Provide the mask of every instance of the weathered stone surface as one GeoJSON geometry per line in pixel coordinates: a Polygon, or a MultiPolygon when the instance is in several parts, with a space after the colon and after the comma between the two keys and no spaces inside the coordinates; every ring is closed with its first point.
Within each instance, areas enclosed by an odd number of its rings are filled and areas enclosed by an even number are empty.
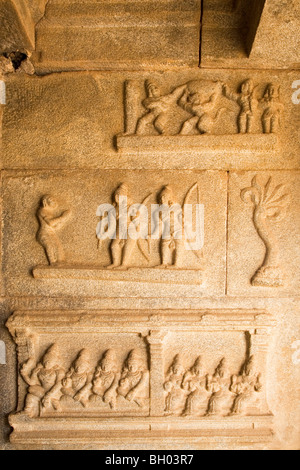
{"type": "Polygon", "coordinates": [[[246,0],[229,1],[219,0],[206,0],[204,3],[202,21],[201,50],[201,67],[215,67],[272,68],[299,68],[299,20],[300,6],[298,1],[266,0],[254,0],[250,2],[246,0]]]}
{"type": "Polygon", "coordinates": [[[0,449],[191,449],[298,449],[300,440],[300,355],[299,162],[300,91],[298,50],[298,1],[184,0],[49,0],[45,11],[46,0],[6,0],[0,6],[5,9],[3,55],[0,59],[1,247],[0,308],[0,449]],[[143,208],[155,204],[166,204],[154,227],[157,238],[127,239],[121,237],[122,227],[134,234],[152,235],[150,220],[143,208]],[[178,240],[177,234],[189,225],[199,229],[198,238],[178,240]],[[102,239],[115,213],[117,233],[113,240],[102,239]],[[190,219],[184,204],[204,204],[190,219]],[[123,216],[124,197],[136,206],[123,216]],[[167,234],[168,210],[177,203],[167,234]]]}
{"type": "Polygon", "coordinates": [[[144,74],[136,73],[81,73],[55,74],[45,77],[8,76],[7,85],[7,104],[3,120],[4,168],[11,168],[145,168],[220,169],[229,170],[233,168],[246,170],[254,166],[258,169],[281,168],[296,169],[299,165],[300,146],[298,135],[299,118],[298,106],[291,100],[295,91],[292,87],[299,75],[294,72],[255,72],[235,71],[234,76],[231,70],[216,70],[212,71],[183,71],[179,74],[169,72],[144,74]],[[185,104],[180,104],[180,90],[195,82],[203,96],[202,100],[207,100],[215,93],[217,101],[207,108],[205,118],[183,130],[183,124],[192,118],[197,120],[197,109],[188,111],[184,109],[185,104]],[[248,78],[253,80],[255,107],[250,134],[238,135],[238,122],[241,106],[233,100],[238,98],[241,85],[248,78]],[[165,113],[160,113],[164,121],[163,128],[164,136],[159,136],[145,107],[147,97],[146,80],[157,85],[163,98],[169,100],[165,113]],[[275,134],[263,134],[263,117],[266,105],[263,98],[270,83],[277,89],[280,84],[280,97],[275,100],[280,107],[277,113],[279,123],[275,134]],[[137,130],[138,122],[145,114],[150,121],[145,128],[137,130]],[[221,84],[228,85],[227,93],[234,93],[234,99],[227,98],[221,84]],[[209,92],[208,83],[215,91],[209,92]],[[208,135],[200,135],[205,130],[208,135]],[[125,88],[129,82],[131,88],[125,88]],[[176,91],[178,96],[171,95],[176,91]]]}
{"type": "Polygon", "coordinates": [[[46,6],[47,0],[2,0],[0,7],[0,19],[1,23],[0,40],[0,53],[9,53],[13,51],[32,52],[35,47],[35,26],[42,16],[46,6]]]}
{"type": "Polygon", "coordinates": [[[3,188],[4,200],[4,251],[6,253],[4,262],[6,295],[72,295],[74,289],[82,295],[93,296],[152,296],[167,297],[176,295],[189,296],[193,291],[193,296],[213,295],[223,295],[225,290],[225,266],[227,177],[226,173],[210,171],[206,172],[187,172],[161,171],[160,173],[147,171],[119,171],[53,172],[4,174],[3,188]],[[179,269],[158,269],[160,262],[160,239],[144,240],[143,247],[135,242],[132,255],[128,262],[129,271],[105,269],[111,262],[110,240],[97,241],[96,230],[100,217],[95,214],[99,205],[114,203],[113,195],[120,182],[127,184],[129,189],[128,205],[145,203],[150,215],[151,204],[160,203],[159,196],[164,186],[168,185],[173,192],[174,202],[180,205],[202,203],[205,209],[204,221],[205,231],[204,249],[193,251],[190,246],[183,247],[182,258],[178,260],[179,269]],[[66,211],[70,211],[70,216],[57,234],[61,242],[60,252],[64,251],[64,259],[51,259],[51,249],[41,241],[52,261],[61,263],[49,270],[46,254],[37,240],[42,240],[43,234],[39,228],[38,220],[42,196],[51,194],[58,203],[56,218],[66,211]],[[32,278],[32,270],[38,267],[33,273],[37,279],[32,278]]]}
{"type": "Polygon", "coordinates": [[[272,297],[297,295],[300,286],[299,269],[299,253],[297,249],[299,245],[299,192],[300,176],[299,172],[259,172],[231,173],[229,184],[229,224],[228,267],[228,295],[265,296],[272,297]]]}
{"type": "Polygon", "coordinates": [[[42,73],[65,70],[122,69],[169,68],[181,66],[198,66],[199,60],[199,49],[201,4],[200,0],[171,0],[166,2],[158,0],[146,0],[139,2],[130,0],[125,2],[116,0],[105,2],[98,2],[94,0],[77,1],[61,0],[50,0],[44,18],[37,27],[37,45],[33,60],[37,71],[42,73]]]}

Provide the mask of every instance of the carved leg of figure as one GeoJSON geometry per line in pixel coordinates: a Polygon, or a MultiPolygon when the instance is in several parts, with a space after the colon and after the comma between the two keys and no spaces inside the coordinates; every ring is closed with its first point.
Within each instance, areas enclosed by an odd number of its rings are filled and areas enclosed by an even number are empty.
{"type": "Polygon", "coordinates": [[[55,244],[51,242],[45,248],[48,260],[50,265],[54,265],[56,264],[58,260],[57,256],[57,252],[55,244]]]}
{"type": "Polygon", "coordinates": [[[252,129],[253,121],[253,116],[249,114],[247,116],[247,120],[246,131],[247,133],[251,133],[252,129]]]}
{"type": "Polygon", "coordinates": [[[157,131],[161,134],[165,134],[165,127],[167,123],[167,115],[164,113],[159,114],[159,115],[154,122],[154,126],[157,131]]]}
{"type": "Polygon", "coordinates": [[[140,118],[137,125],[136,132],[137,135],[143,135],[146,133],[147,129],[148,126],[153,123],[156,117],[153,113],[154,112],[150,112],[140,118]]]}
{"type": "Polygon", "coordinates": [[[171,241],[169,240],[162,240],[161,243],[161,266],[163,267],[167,267],[170,263],[171,262],[172,250],[170,249],[170,245],[171,241]]]}
{"type": "Polygon", "coordinates": [[[124,244],[125,241],[116,239],[117,240],[113,240],[111,244],[112,264],[108,266],[107,265],[107,269],[112,269],[121,265],[122,259],[122,252],[124,244]]]}
{"type": "Polygon", "coordinates": [[[279,118],[276,116],[272,116],[271,120],[270,121],[270,133],[277,133],[279,128],[279,118]]]}
{"type": "Polygon", "coordinates": [[[182,135],[187,135],[197,126],[199,119],[199,117],[197,116],[193,116],[193,117],[184,122],[181,129],[179,134],[182,135]]]}
{"type": "Polygon", "coordinates": [[[183,416],[188,416],[192,415],[192,407],[193,397],[193,393],[191,393],[187,398],[185,408],[183,414],[183,416]]]}
{"type": "Polygon", "coordinates": [[[40,414],[40,398],[34,395],[30,394],[27,395],[23,413],[24,413],[31,418],[35,418],[39,416],[40,414]]]}
{"type": "Polygon", "coordinates": [[[207,416],[214,415],[217,413],[217,408],[216,404],[217,400],[217,394],[215,393],[213,393],[209,400],[208,405],[207,413],[206,414],[207,416]]]}
{"type": "Polygon", "coordinates": [[[171,396],[171,395],[169,392],[167,396],[166,395],[165,406],[165,411],[166,413],[170,413],[171,396]]]}
{"type": "Polygon", "coordinates": [[[175,240],[175,251],[174,262],[174,266],[178,268],[182,268],[183,266],[184,253],[185,249],[183,240],[175,240]]]}
{"type": "Polygon", "coordinates": [[[51,399],[51,404],[54,410],[59,412],[62,411],[61,404],[60,406],[60,401],[57,399],[51,399]]]}
{"type": "Polygon", "coordinates": [[[247,132],[247,117],[246,113],[242,113],[239,115],[238,122],[239,133],[244,134],[247,132]]]}
{"type": "Polygon", "coordinates": [[[129,267],[130,265],[132,255],[134,248],[136,244],[136,240],[128,239],[125,244],[123,251],[122,264],[121,262],[122,267],[129,267]]]}
{"type": "Polygon", "coordinates": [[[263,131],[265,134],[269,134],[271,131],[271,122],[270,118],[265,118],[263,119],[262,120],[263,127],[263,131]]]}
{"type": "Polygon", "coordinates": [[[65,254],[64,249],[60,241],[58,239],[56,247],[57,257],[57,263],[63,263],[65,260],[65,254]]]}
{"type": "Polygon", "coordinates": [[[243,405],[246,400],[246,398],[244,394],[239,394],[235,399],[233,405],[231,414],[235,415],[236,414],[242,414],[242,412],[244,407],[243,405]]]}

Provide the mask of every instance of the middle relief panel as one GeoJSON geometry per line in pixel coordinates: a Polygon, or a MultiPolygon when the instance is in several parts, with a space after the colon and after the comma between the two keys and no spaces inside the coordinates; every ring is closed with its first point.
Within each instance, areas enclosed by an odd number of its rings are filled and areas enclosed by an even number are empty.
{"type": "Polygon", "coordinates": [[[4,241],[5,259],[5,269],[9,273],[6,288],[11,295],[57,293],[74,295],[74,289],[80,289],[80,295],[100,295],[109,296],[130,295],[167,297],[177,294],[179,287],[182,296],[224,295],[225,284],[227,177],[226,172],[208,171],[190,172],[162,171],[158,174],[152,171],[118,171],[81,172],[22,174],[13,178],[7,173],[4,179],[6,237],[4,241]]]}

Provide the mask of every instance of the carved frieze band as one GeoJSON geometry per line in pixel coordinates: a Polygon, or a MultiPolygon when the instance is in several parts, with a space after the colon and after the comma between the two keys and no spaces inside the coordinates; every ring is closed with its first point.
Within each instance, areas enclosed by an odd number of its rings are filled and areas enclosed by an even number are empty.
{"type": "Polygon", "coordinates": [[[259,132],[255,129],[256,139],[235,139],[235,145],[243,147],[248,144],[253,150],[253,143],[259,151],[259,145],[276,145],[276,141],[273,137],[279,130],[284,108],[280,98],[280,87],[272,83],[266,85],[262,96],[258,96],[257,87],[251,78],[242,82],[238,90],[231,89],[229,85],[220,81],[207,80],[203,79],[193,80],[178,86],[167,92],[163,92],[160,85],[154,80],[147,79],[144,83],[146,97],[142,98],[141,84],[136,80],[129,80],[125,82],[125,134],[117,137],[118,148],[124,150],[132,150],[140,143],[142,152],[148,148],[172,149],[172,137],[177,146],[194,147],[212,144],[216,140],[216,145],[218,134],[223,136],[223,146],[226,147],[226,136],[233,132],[216,132],[215,127],[225,118],[236,121],[237,133],[243,135],[253,133],[253,126],[259,118],[260,122],[260,134],[269,135],[269,139],[262,140],[259,136],[259,132]],[[235,102],[237,106],[236,117],[232,118],[232,112],[228,107],[225,100],[235,102]],[[213,136],[211,140],[204,139],[204,135],[213,136]],[[174,122],[174,114],[179,115],[174,122]]]}
{"type": "Polygon", "coordinates": [[[125,312],[117,314],[115,320],[112,313],[98,312],[89,313],[71,312],[16,313],[6,323],[18,346],[19,374],[19,413],[33,419],[45,416],[147,416],[208,417],[213,415],[232,417],[236,415],[261,416],[270,414],[266,399],[266,358],[269,334],[274,323],[271,317],[264,312],[254,311],[232,312],[198,312],[189,318],[177,312],[176,316],[159,317],[140,312],[137,316],[138,320],[134,322],[134,312],[130,311],[124,328],[125,312]],[[179,352],[174,355],[179,338],[192,346],[195,358],[185,356],[179,352]],[[220,349],[215,349],[218,342],[224,345],[220,349]],[[122,330],[117,324],[123,321],[122,330]]]}
{"type": "MultiPolygon", "coordinates": [[[[137,204],[132,205],[130,188],[123,182],[112,193],[110,209],[103,213],[97,213],[99,220],[96,230],[98,241],[98,250],[108,249],[111,260],[110,265],[95,267],[73,266],[65,259],[65,252],[58,233],[70,219],[72,215],[72,209],[60,207],[55,197],[48,195],[43,196],[37,212],[39,227],[36,238],[45,251],[51,270],[44,266],[37,266],[33,271],[34,278],[74,278],[110,280],[120,280],[138,282],[154,282],[190,284],[201,285],[205,263],[203,252],[192,240],[186,238],[185,227],[187,223],[186,207],[193,202],[199,208],[201,199],[199,183],[194,183],[186,192],[183,200],[179,200],[169,184],[155,193],[148,194],[137,204]],[[156,238],[153,237],[153,219],[150,204],[155,204],[161,208],[167,208],[166,212],[160,212],[154,227],[158,234],[156,238]],[[108,244],[103,242],[107,237],[110,220],[114,221],[115,235],[108,244]],[[186,268],[185,263],[186,255],[188,251],[193,253],[193,267],[186,268]],[[160,258],[159,264],[153,265],[153,238],[160,258]],[[134,252],[140,252],[142,265],[137,267],[134,252]],[[126,200],[126,217],[124,222],[122,201],[126,200]],[[134,230],[138,237],[127,236],[130,230],[134,230]],[[121,236],[122,226],[126,233],[126,238],[121,236]],[[174,213],[173,221],[169,218],[171,213],[174,213]],[[135,207],[133,212],[129,207],[135,207]]],[[[272,227],[273,223],[282,219],[286,213],[289,201],[289,195],[282,184],[274,185],[272,177],[263,185],[254,177],[250,187],[241,190],[241,200],[253,204],[253,222],[258,234],[265,246],[265,257],[263,263],[251,279],[252,286],[269,287],[280,287],[284,285],[285,279],[280,264],[280,256],[278,242],[272,227]]],[[[190,224],[196,224],[199,230],[195,236],[201,235],[200,218],[197,212],[191,216],[190,224]]]]}

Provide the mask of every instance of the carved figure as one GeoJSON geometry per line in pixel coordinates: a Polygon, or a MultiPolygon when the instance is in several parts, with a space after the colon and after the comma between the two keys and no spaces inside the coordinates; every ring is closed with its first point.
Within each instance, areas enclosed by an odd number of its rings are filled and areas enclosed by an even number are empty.
{"type": "Polygon", "coordinates": [[[245,363],[239,376],[232,376],[232,383],[230,389],[236,396],[233,403],[232,410],[232,414],[245,414],[247,406],[248,405],[255,400],[256,392],[260,392],[262,389],[262,385],[260,381],[261,374],[256,372],[254,366],[254,358],[252,355],[245,363]]]}
{"type": "Polygon", "coordinates": [[[173,191],[169,186],[165,186],[160,193],[158,197],[158,203],[165,206],[167,208],[174,208],[173,217],[173,222],[170,214],[167,210],[160,214],[160,221],[162,225],[162,230],[160,243],[161,263],[160,267],[166,267],[171,266],[178,267],[181,265],[184,248],[184,243],[182,237],[182,217],[181,206],[175,202],[173,191]],[[175,238],[180,237],[182,238],[175,238]]]}
{"type": "Polygon", "coordinates": [[[254,92],[255,88],[252,80],[248,79],[242,83],[240,93],[235,93],[229,90],[229,88],[225,83],[223,86],[224,95],[229,99],[235,101],[240,107],[240,113],[238,117],[238,127],[239,133],[250,133],[252,129],[253,122],[258,103],[254,96],[254,92]]]}
{"type": "Polygon", "coordinates": [[[164,384],[164,389],[166,393],[165,408],[166,414],[177,414],[182,411],[182,408],[184,404],[184,399],[186,395],[185,391],[182,388],[182,384],[185,371],[180,359],[179,355],[176,355],[168,371],[165,383],[164,384]]]}
{"type": "Polygon", "coordinates": [[[65,261],[65,256],[63,247],[57,233],[65,224],[70,217],[72,211],[68,210],[60,211],[56,199],[50,195],[46,195],[42,197],[40,207],[37,213],[37,217],[39,221],[40,227],[37,233],[37,240],[43,247],[46,253],[50,265],[53,265],[61,263],[65,261]]]}
{"type": "Polygon", "coordinates": [[[189,392],[186,402],[184,413],[185,416],[194,415],[198,413],[201,406],[206,405],[208,397],[208,393],[206,389],[207,377],[207,373],[202,365],[202,360],[200,356],[199,356],[192,367],[184,376],[182,384],[182,388],[188,392],[189,392]]]}
{"type": "Polygon", "coordinates": [[[143,408],[146,404],[146,400],[149,396],[149,372],[139,351],[134,348],[129,354],[125,362],[117,391],[118,395],[123,397],[130,402],[135,402],[139,407],[143,408]]]}
{"type": "Polygon", "coordinates": [[[207,375],[207,391],[212,393],[208,403],[207,415],[212,415],[221,414],[225,408],[229,409],[232,402],[233,395],[229,389],[230,385],[230,375],[226,365],[226,359],[222,357],[222,359],[217,367],[213,376],[207,375]]]}
{"type": "Polygon", "coordinates": [[[197,202],[199,205],[199,190],[198,185],[196,182],[189,190],[186,195],[182,206],[176,202],[172,189],[167,184],[161,191],[158,196],[158,204],[164,208],[159,215],[159,220],[156,221],[157,225],[151,235],[153,235],[160,230],[160,254],[161,262],[158,267],[169,268],[182,268],[184,264],[184,256],[186,248],[186,243],[198,259],[202,260],[195,248],[194,242],[185,238],[185,229],[188,225],[187,220],[185,217],[185,205],[189,204],[192,193],[197,189],[197,202]]]}
{"type": "Polygon", "coordinates": [[[259,236],[263,242],[266,248],[265,258],[261,266],[251,280],[252,286],[260,286],[275,287],[284,285],[284,279],[279,264],[279,252],[278,241],[273,232],[270,221],[280,220],[285,214],[288,202],[288,194],[283,194],[284,186],[279,184],[272,190],[271,188],[272,178],[269,179],[265,186],[258,184],[256,176],[252,179],[251,187],[245,189],[241,191],[241,199],[245,202],[250,201],[254,207],[253,214],[253,222],[259,236]]]}
{"type": "Polygon", "coordinates": [[[260,104],[264,109],[262,117],[263,132],[267,134],[272,133],[276,133],[280,126],[280,122],[281,114],[284,109],[284,105],[280,102],[280,87],[276,87],[274,84],[269,84],[266,88],[263,98],[260,100],[260,104]]]}
{"type": "MultiPolygon", "coordinates": [[[[148,238],[140,238],[136,239],[131,237],[128,233],[128,229],[131,224],[135,227],[136,232],[139,232],[140,224],[145,225],[143,218],[145,214],[143,210],[152,195],[153,194],[148,195],[142,202],[141,204],[137,204],[132,207],[132,201],[129,194],[129,190],[127,185],[123,183],[115,190],[113,197],[113,206],[115,211],[116,223],[116,230],[115,237],[112,241],[110,246],[112,262],[106,269],[128,269],[131,264],[132,255],[136,245],[147,262],[149,262],[150,245],[148,238]],[[121,230],[126,231],[127,232],[122,235],[121,230]],[[122,219],[122,228],[121,225],[121,217],[122,219]],[[134,212],[131,211],[134,207],[134,212]]],[[[101,220],[100,225],[101,226],[100,231],[102,233],[103,220],[101,220]]],[[[148,218],[146,221],[146,225],[148,228],[148,218]]],[[[146,237],[149,236],[147,232],[146,237]]],[[[146,213],[148,217],[147,210],[146,213]]]]}
{"type": "Polygon", "coordinates": [[[117,390],[121,374],[120,374],[117,362],[115,350],[109,349],[104,354],[96,369],[93,379],[92,384],[92,390],[93,394],[102,398],[103,402],[109,404],[111,409],[116,409],[117,390]]]}
{"type": "MultiPolygon", "coordinates": [[[[125,212],[132,203],[132,201],[129,194],[129,190],[126,184],[122,183],[116,190],[113,196],[113,205],[116,211],[116,221],[117,223],[116,238],[112,240],[110,248],[111,250],[112,264],[108,266],[108,269],[116,268],[121,267],[125,268],[129,267],[134,247],[135,247],[136,241],[130,238],[125,239],[120,237],[120,213],[122,210],[121,204],[125,204],[125,202],[120,201],[120,197],[127,198],[127,206],[122,208],[125,212]]],[[[127,217],[127,222],[126,231],[130,222],[130,218],[127,217]]]]}
{"type": "Polygon", "coordinates": [[[80,402],[85,408],[88,403],[90,394],[91,384],[93,373],[92,367],[90,361],[90,352],[86,349],[81,350],[69,371],[67,373],[65,377],[62,382],[63,387],[62,392],[63,394],[72,397],[76,401],[80,402]]]}
{"type": "Polygon", "coordinates": [[[137,135],[141,135],[145,134],[149,125],[153,124],[155,130],[160,134],[165,134],[165,128],[168,118],[167,112],[171,109],[172,105],[176,104],[187,85],[180,86],[167,95],[163,95],[156,83],[150,80],[146,80],[145,85],[147,97],[143,102],[143,106],[149,111],[139,119],[137,124],[136,133],[137,135]]]}
{"type": "Polygon", "coordinates": [[[187,83],[186,87],[178,103],[183,109],[193,115],[193,117],[186,120],[183,124],[180,133],[182,135],[188,135],[193,129],[197,129],[200,134],[208,134],[212,132],[213,127],[220,115],[226,108],[220,108],[216,113],[215,110],[218,100],[222,94],[222,86],[221,82],[217,82],[205,80],[195,80],[187,83]]]}
{"type": "Polygon", "coordinates": [[[20,372],[24,380],[29,386],[27,395],[25,401],[24,413],[31,418],[38,417],[47,407],[51,407],[57,411],[61,411],[60,400],[62,394],[61,390],[62,386],[62,380],[65,374],[65,372],[61,365],[61,358],[57,344],[53,344],[44,355],[40,363],[38,363],[34,368],[34,359],[29,359],[22,367],[20,372]]]}

